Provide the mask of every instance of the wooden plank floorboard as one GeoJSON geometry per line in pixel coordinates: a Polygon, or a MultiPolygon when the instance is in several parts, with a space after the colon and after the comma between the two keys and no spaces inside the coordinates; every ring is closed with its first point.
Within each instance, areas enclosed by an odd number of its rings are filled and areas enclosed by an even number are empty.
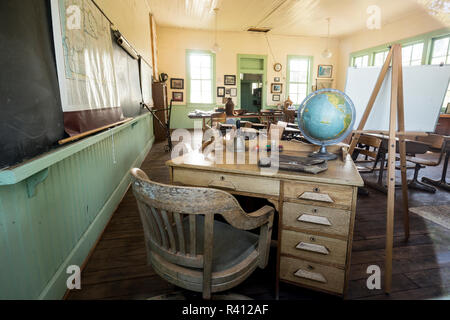
{"type": "MultiPolygon", "coordinates": [[[[383,276],[386,215],[386,196],[378,191],[369,189],[370,195],[358,197],[350,278],[347,299],[423,299],[436,298],[449,294],[450,283],[450,233],[447,229],[411,213],[411,237],[406,243],[403,236],[403,219],[401,193],[397,191],[395,220],[393,282],[393,292],[389,295],[385,295],[382,290],[368,290],[366,284],[368,274],[366,273],[368,265],[380,265],[383,276]]],[[[168,283],[159,277],[147,263],[143,231],[135,200],[131,190],[128,190],[101,238],[82,273],[82,290],[73,291],[68,295],[68,299],[144,299],[173,292],[184,291],[168,283]]],[[[276,253],[272,247],[268,267],[264,270],[257,269],[247,280],[235,288],[231,292],[245,295],[253,299],[274,300],[275,269],[276,253]]],[[[168,169],[164,165],[171,155],[163,151],[164,143],[157,143],[153,148],[141,167],[153,180],[165,183],[170,181],[168,169]]],[[[282,283],[280,287],[280,299],[295,300],[340,300],[333,296],[282,283]]],[[[440,190],[433,194],[409,190],[410,206],[450,204],[450,193],[440,190]]],[[[422,169],[420,175],[435,178],[439,177],[442,167],[422,169]]],[[[374,175],[365,175],[369,179],[375,179],[374,175]]],[[[199,294],[190,294],[193,296],[199,298],[199,294]]],[[[409,170],[408,177],[413,174],[409,170]]]]}

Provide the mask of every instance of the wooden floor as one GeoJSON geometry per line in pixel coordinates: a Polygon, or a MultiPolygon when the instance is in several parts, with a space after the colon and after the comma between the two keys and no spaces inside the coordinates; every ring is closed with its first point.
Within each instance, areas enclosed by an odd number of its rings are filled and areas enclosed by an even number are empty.
{"type": "MultiPolygon", "coordinates": [[[[347,299],[420,299],[437,298],[450,295],[450,231],[440,226],[411,213],[411,237],[407,244],[403,239],[401,203],[401,192],[397,192],[395,226],[395,240],[393,271],[393,286],[391,295],[387,296],[380,290],[368,290],[366,284],[368,265],[378,265],[383,269],[384,261],[386,196],[374,190],[370,190],[370,196],[359,196],[357,210],[349,289],[347,299]]],[[[145,249],[143,231],[134,197],[129,190],[111,220],[82,273],[82,289],[69,294],[67,299],[144,299],[181,290],[169,284],[154,273],[151,267],[146,265],[145,249]]],[[[264,270],[256,270],[251,277],[230,292],[245,295],[254,299],[274,300],[275,263],[276,259],[275,249],[272,248],[269,266],[264,270]]],[[[169,183],[169,173],[164,164],[170,157],[163,150],[164,143],[156,143],[141,167],[154,181],[169,183]]],[[[410,207],[431,205],[450,204],[450,193],[440,190],[436,194],[414,191],[410,191],[410,207]]],[[[338,299],[338,298],[285,284],[281,284],[280,299],[338,299]]],[[[431,178],[440,178],[442,167],[423,169],[420,174],[431,178]]],[[[199,299],[200,295],[183,292],[193,299],[199,299]]]]}

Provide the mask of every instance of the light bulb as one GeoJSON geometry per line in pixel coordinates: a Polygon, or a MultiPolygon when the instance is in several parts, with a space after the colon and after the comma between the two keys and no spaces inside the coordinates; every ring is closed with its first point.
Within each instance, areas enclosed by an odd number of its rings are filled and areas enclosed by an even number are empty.
{"type": "Polygon", "coordinates": [[[333,55],[333,53],[328,49],[327,49],[323,51],[321,55],[322,57],[326,59],[330,59],[333,55]]]}
{"type": "Polygon", "coordinates": [[[219,53],[221,51],[221,47],[216,43],[215,42],[211,50],[213,53],[219,53]]]}

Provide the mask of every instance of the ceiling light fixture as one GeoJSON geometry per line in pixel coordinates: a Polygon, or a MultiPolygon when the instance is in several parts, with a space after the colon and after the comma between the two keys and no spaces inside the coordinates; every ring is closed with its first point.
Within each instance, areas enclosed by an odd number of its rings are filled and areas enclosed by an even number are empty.
{"type": "Polygon", "coordinates": [[[219,45],[217,40],[218,28],[218,16],[219,8],[214,8],[215,20],[215,41],[213,46],[211,50],[214,53],[218,53],[221,51],[221,47],[219,45]]]}
{"type": "Polygon", "coordinates": [[[327,18],[328,24],[328,29],[327,44],[327,48],[321,53],[322,57],[326,59],[330,59],[333,55],[329,48],[330,34],[330,18],[327,18]]]}

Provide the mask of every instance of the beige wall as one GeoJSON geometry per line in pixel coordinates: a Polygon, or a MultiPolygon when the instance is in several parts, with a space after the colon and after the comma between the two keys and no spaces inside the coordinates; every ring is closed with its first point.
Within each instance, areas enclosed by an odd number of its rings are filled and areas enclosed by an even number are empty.
{"type": "MultiPolygon", "coordinates": [[[[298,55],[313,56],[314,60],[313,75],[313,81],[316,77],[318,64],[330,64],[335,66],[334,72],[338,72],[338,41],[334,40],[330,41],[330,49],[336,54],[330,59],[324,59],[320,56],[326,45],[326,39],[322,38],[279,36],[269,35],[270,43],[276,60],[284,66],[280,75],[273,70],[274,63],[264,35],[244,32],[218,32],[218,42],[222,50],[216,54],[216,86],[224,86],[224,74],[237,75],[237,54],[246,54],[267,55],[267,105],[275,105],[279,102],[273,102],[270,92],[270,85],[276,77],[281,77],[285,84],[287,55],[298,55]]],[[[181,78],[186,79],[186,68],[185,61],[186,49],[210,50],[214,43],[214,33],[205,31],[165,27],[158,27],[158,60],[159,72],[167,73],[172,78],[181,78]]],[[[184,92],[186,105],[186,88],[184,92]]],[[[222,103],[219,98],[216,103],[222,103]]],[[[286,98],[283,93],[282,100],[286,98]]],[[[235,104],[238,99],[234,98],[235,104]]],[[[285,92],[285,85],[283,91],[285,92]]]]}
{"type": "Polygon", "coordinates": [[[337,88],[341,90],[345,90],[346,74],[346,70],[349,65],[350,54],[356,51],[363,50],[412,37],[444,28],[445,26],[440,22],[425,12],[416,12],[416,13],[395,22],[384,24],[380,30],[365,30],[344,38],[340,39],[340,43],[339,47],[340,51],[340,58],[338,62],[340,67],[340,71],[337,76],[337,88]]]}
{"type": "Polygon", "coordinates": [[[152,63],[150,21],[150,10],[145,0],[94,0],[106,15],[127,39],[144,59],[150,64],[152,63]]]}

